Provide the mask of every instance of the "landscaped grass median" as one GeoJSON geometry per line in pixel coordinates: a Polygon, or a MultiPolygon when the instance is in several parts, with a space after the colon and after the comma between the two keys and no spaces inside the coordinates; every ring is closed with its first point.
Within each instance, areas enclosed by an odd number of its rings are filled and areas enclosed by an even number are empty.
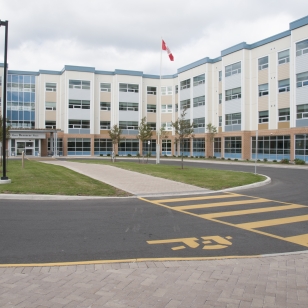
{"type": "Polygon", "coordinates": [[[172,165],[143,163],[120,161],[113,163],[108,160],[72,160],[84,163],[107,164],[116,167],[149,175],[167,179],[213,190],[218,190],[240,186],[251,184],[265,180],[265,176],[257,175],[252,173],[229,171],[211,169],[188,167],[184,165],[184,169],[181,169],[180,162],[178,166],[172,165]]]}
{"type": "MultiPolygon", "coordinates": [[[[25,166],[23,170],[21,160],[9,160],[7,166],[7,177],[13,181],[9,184],[0,184],[0,193],[17,194],[37,194],[58,195],[91,196],[128,196],[130,194],[115,188],[111,186],[88,177],[63,167],[39,162],[35,161],[25,160],[25,166]]],[[[2,175],[2,167],[0,167],[1,177],[2,175]]]]}

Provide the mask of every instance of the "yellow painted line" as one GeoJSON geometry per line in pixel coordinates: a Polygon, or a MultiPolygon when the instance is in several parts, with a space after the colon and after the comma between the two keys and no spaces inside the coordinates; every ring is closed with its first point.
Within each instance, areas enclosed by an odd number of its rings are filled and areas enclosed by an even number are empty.
{"type": "Polygon", "coordinates": [[[223,217],[236,216],[253,214],[258,213],[262,213],[276,211],[280,211],[292,209],[296,209],[306,207],[302,205],[292,204],[290,205],[280,206],[264,208],[251,209],[247,210],[233,211],[217,213],[204,214],[200,215],[203,218],[214,218],[223,217]]]}
{"type": "Polygon", "coordinates": [[[286,241],[287,240],[294,243],[305,246],[305,245],[308,246],[308,234],[303,234],[299,235],[290,237],[286,237],[286,241]]]}
{"type": "Polygon", "coordinates": [[[263,256],[259,255],[250,255],[242,256],[233,255],[229,256],[225,256],[205,257],[182,257],[184,258],[179,257],[159,258],[141,258],[129,259],[109,260],[105,260],[83,261],[70,262],[46,263],[36,263],[14,264],[0,264],[0,268],[19,267],[44,267],[67,266],[90,265],[108,264],[123,263],[151,262],[156,262],[179,261],[196,261],[215,260],[232,259],[255,258],[259,258],[263,256]]]}
{"type": "Polygon", "coordinates": [[[227,198],[238,197],[242,195],[234,194],[222,194],[224,195],[206,196],[199,197],[181,198],[170,199],[154,200],[150,200],[151,202],[168,203],[186,201],[204,200],[213,199],[218,199],[227,198]]]}
{"type": "MultiPolygon", "coordinates": [[[[176,209],[174,207],[170,207],[166,205],[153,202],[144,198],[138,198],[143,201],[147,202],[172,210],[174,210],[181,213],[200,218],[217,223],[237,228],[239,228],[239,225],[234,224],[223,221],[218,220],[216,219],[204,218],[197,214],[191,212],[187,212],[176,209]]],[[[283,237],[268,233],[265,232],[260,230],[250,229],[245,229],[248,231],[256,233],[262,235],[270,237],[276,239],[288,242],[290,242],[295,243],[283,237]]],[[[288,203],[271,200],[268,201],[284,204],[288,203]]],[[[306,247],[308,247],[308,244],[299,244],[306,247]]],[[[248,197],[250,196],[245,196],[248,197]]]]}
{"type": "Polygon", "coordinates": [[[259,199],[249,200],[242,200],[226,202],[222,202],[203,204],[190,205],[182,206],[178,206],[172,207],[172,209],[184,211],[187,210],[197,209],[214,207],[231,206],[236,205],[249,204],[258,203],[267,202],[270,200],[266,199],[260,198],[259,199]]]}
{"type": "Polygon", "coordinates": [[[294,223],[298,222],[307,221],[308,219],[308,215],[300,215],[302,216],[297,216],[282,218],[268,220],[253,222],[248,223],[236,224],[237,227],[249,230],[259,228],[273,226],[284,224],[294,223]]]}

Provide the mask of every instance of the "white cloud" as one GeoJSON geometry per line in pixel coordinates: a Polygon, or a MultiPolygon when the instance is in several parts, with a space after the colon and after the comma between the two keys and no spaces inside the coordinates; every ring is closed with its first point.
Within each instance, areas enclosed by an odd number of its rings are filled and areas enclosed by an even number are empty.
{"type": "MultiPolygon", "coordinates": [[[[141,71],[151,74],[159,74],[160,46],[160,39],[162,35],[175,57],[175,63],[168,61],[167,55],[163,53],[164,59],[163,74],[173,74],[181,67],[205,57],[217,58],[222,50],[244,41],[250,44],[289,29],[289,23],[304,16],[304,12],[308,12],[308,2],[303,0],[285,0],[279,1],[267,0],[217,0],[213,2],[198,0],[185,1],[181,0],[129,0],[99,0],[83,1],[55,0],[51,1],[41,0],[30,0],[23,2],[16,0],[0,0],[1,13],[0,18],[9,21],[9,50],[8,59],[10,69],[38,71],[40,69],[60,70],[66,65],[90,66],[100,70],[128,69],[141,71]]],[[[3,56],[4,29],[0,27],[0,63],[3,56]]]]}

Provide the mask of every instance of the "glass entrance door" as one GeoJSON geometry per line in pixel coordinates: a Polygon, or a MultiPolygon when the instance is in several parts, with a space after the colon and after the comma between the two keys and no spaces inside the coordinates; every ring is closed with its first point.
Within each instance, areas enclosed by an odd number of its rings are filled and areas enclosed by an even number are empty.
{"type": "Polygon", "coordinates": [[[17,141],[17,155],[22,155],[23,150],[25,153],[25,155],[33,156],[34,154],[34,142],[30,141],[25,142],[23,141],[17,141]]]}

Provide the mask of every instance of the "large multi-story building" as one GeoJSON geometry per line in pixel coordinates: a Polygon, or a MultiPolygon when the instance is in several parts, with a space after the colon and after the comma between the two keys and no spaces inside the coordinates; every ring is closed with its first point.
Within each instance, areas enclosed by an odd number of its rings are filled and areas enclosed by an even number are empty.
{"type": "MultiPolygon", "coordinates": [[[[184,154],[190,156],[211,156],[242,159],[255,159],[257,154],[257,159],[279,160],[285,158],[292,160],[298,158],[308,161],[308,16],[290,23],[289,30],[252,44],[241,43],[221,51],[221,56],[214,59],[205,58],[178,69],[176,74],[162,77],[145,74],[140,71],[117,70],[113,71],[101,71],[91,67],[65,66],[62,71],[51,71],[41,70],[37,72],[15,71],[9,70],[7,81],[7,117],[11,126],[11,137],[8,141],[8,151],[11,156],[20,155],[23,150],[28,155],[46,155],[52,152],[56,155],[72,156],[77,155],[106,155],[112,151],[112,145],[108,131],[115,123],[120,127],[125,137],[118,146],[117,153],[121,155],[135,155],[143,150],[156,154],[157,132],[162,126],[168,133],[160,137],[161,155],[176,155],[178,149],[171,123],[177,119],[182,109],[186,107],[186,116],[194,125],[194,138],[184,140],[184,154]],[[143,144],[136,138],[139,123],[144,116],[153,128],[152,140],[143,144]],[[212,143],[208,137],[206,126],[210,123],[217,127],[218,131],[212,143]]],[[[3,75],[3,63],[0,69],[0,75],[3,75]]]]}

